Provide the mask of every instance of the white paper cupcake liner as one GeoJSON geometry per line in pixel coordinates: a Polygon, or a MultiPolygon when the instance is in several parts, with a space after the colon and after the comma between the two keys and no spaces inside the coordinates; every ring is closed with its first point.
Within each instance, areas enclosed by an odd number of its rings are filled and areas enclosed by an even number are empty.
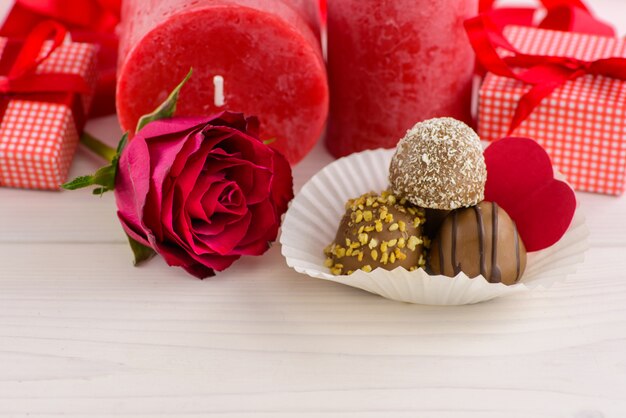
{"type": "Polygon", "coordinates": [[[481,276],[470,280],[463,272],[455,278],[437,275],[429,275],[422,269],[411,272],[401,268],[390,271],[379,268],[369,273],[358,271],[348,276],[333,276],[324,265],[325,257],[322,250],[333,241],[340,221],[345,211],[344,205],[347,200],[371,191],[380,192],[388,187],[388,167],[394,151],[381,149],[354,154],[331,163],[308,181],[292,202],[284,220],[281,237],[282,253],[288,265],[300,273],[358,288],[397,301],[430,305],[459,305],[476,303],[536,288],[545,288],[565,279],[584,261],[584,255],[589,246],[587,240],[589,232],[582,214],[577,210],[571,226],[559,242],[548,249],[528,254],[527,267],[520,283],[512,286],[490,283],[481,276]]]}

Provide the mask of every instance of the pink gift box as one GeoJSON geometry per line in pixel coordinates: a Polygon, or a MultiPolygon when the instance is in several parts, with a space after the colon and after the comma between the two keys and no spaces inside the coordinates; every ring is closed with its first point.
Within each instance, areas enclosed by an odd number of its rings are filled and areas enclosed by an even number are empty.
{"type": "MultiPolygon", "coordinates": [[[[49,95],[53,100],[49,101],[41,100],[41,95],[15,94],[0,98],[0,186],[22,188],[56,190],[66,180],[70,166],[78,144],[84,117],[75,117],[71,105],[63,103],[71,103],[72,93],[68,93],[65,101],[62,94],[49,95]]],[[[90,87],[90,92],[79,96],[76,105],[83,115],[87,115],[96,85],[96,65],[97,47],[91,44],[77,43],[64,43],[52,52],[50,56],[38,66],[36,72],[40,74],[53,73],[75,74],[82,76],[90,87]]],[[[9,41],[5,38],[0,38],[0,61],[2,60],[9,41]]],[[[51,44],[44,46],[41,57],[51,44]]]]}
{"type": "MultiPolygon", "coordinates": [[[[603,76],[585,75],[560,87],[547,97],[511,135],[534,138],[548,151],[556,168],[565,175],[568,181],[576,190],[616,195],[622,195],[626,186],[626,82],[603,76]]],[[[510,26],[504,31],[505,37],[523,53],[535,55],[565,56],[587,61],[613,57],[626,57],[626,42],[621,39],[576,33],[555,31],[517,26],[510,26]]],[[[489,73],[482,84],[479,95],[479,110],[478,131],[483,140],[493,141],[506,136],[519,100],[531,87],[523,82],[489,73]]]]}

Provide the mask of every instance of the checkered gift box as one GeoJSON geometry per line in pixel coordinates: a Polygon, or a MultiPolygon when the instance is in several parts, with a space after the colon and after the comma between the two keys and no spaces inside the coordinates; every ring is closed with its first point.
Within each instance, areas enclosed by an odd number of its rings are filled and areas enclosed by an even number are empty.
{"type": "MultiPolygon", "coordinates": [[[[626,82],[603,76],[586,75],[567,82],[547,97],[511,135],[534,138],[548,151],[557,169],[565,175],[576,190],[618,195],[624,193],[626,182],[626,82]]],[[[505,31],[505,37],[518,49],[525,54],[570,57],[586,61],[615,57],[626,57],[626,40],[576,33],[545,30],[527,27],[510,26],[505,31]]],[[[482,139],[493,141],[506,136],[519,100],[531,87],[523,82],[488,73],[480,89],[478,130],[482,139]]]]}
{"type": "MultiPolygon", "coordinates": [[[[0,117],[0,186],[35,189],[59,190],[59,185],[66,180],[70,165],[78,144],[80,132],[70,105],[55,101],[51,102],[34,100],[27,95],[14,94],[7,97],[0,96],[2,103],[0,117]]],[[[37,67],[36,73],[43,74],[51,73],[74,74],[82,76],[90,87],[91,93],[81,95],[79,104],[86,115],[91,103],[96,83],[96,61],[97,47],[89,44],[75,43],[64,43],[52,52],[50,56],[37,67]]],[[[7,38],[0,38],[0,60],[8,42],[7,38]]],[[[43,56],[53,44],[48,41],[39,55],[43,56]]]]}

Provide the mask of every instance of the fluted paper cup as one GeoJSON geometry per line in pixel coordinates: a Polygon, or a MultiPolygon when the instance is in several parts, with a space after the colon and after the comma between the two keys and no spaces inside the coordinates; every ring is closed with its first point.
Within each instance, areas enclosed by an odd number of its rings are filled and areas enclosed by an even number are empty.
{"type": "Polygon", "coordinates": [[[391,272],[380,268],[368,273],[359,270],[348,276],[333,276],[325,265],[324,248],[334,240],[336,230],[345,211],[345,201],[371,191],[380,192],[388,187],[388,169],[394,150],[378,150],[357,153],[333,162],[318,173],[306,184],[292,202],[284,220],[281,237],[282,253],[288,265],[300,273],[316,278],[327,280],[358,288],[397,301],[430,305],[459,305],[476,303],[537,288],[546,288],[559,281],[565,280],[584,260],[584,255],[587,249],[589,232],[582,214],[577,210],[570,228],[558,243],[548,249],[528,254],[526,270],[519,284],[509,286],[499,283],[490,283],[482,276],[470,279],[463,272],[454,278],[438,275],[429,275],[422,269],[411,272],[399,267],[391,272]]]}

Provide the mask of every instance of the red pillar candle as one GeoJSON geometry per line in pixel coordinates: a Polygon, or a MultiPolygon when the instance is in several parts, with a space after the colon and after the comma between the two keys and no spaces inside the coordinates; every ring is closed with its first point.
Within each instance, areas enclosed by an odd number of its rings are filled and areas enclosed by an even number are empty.
{"type": "Polygon", "coordinates": [[[470,122],[471,91],[474,62],[474,56],[463,27],[464,20],[477,14],[479,0],[328,0],[328,66],[331,97],[329,127],[326,140],[329,150],[336,156],[343,156],[353,152],[381,147],[394,147],[407,130],[417,122],[432,117],[449,116],[470,122]]]}
{"type": "Polygon", "coordinates": [[[261,118],[261,139],[275,139],[272,146],[282,151],[291,163],[297,163],[311,149],[321,134],[328,114],[328,89],[325,69],[317,34],[319,30],[315,12],[315,0],[125,0],[123,4],[117,94],[118,115],[123,129],[132,131],[139,117],[155,108],[193,66],[194,75],[182,91],[177,114],[182,115],[206,115],[223,110],[243,112],[261,118]]]}

